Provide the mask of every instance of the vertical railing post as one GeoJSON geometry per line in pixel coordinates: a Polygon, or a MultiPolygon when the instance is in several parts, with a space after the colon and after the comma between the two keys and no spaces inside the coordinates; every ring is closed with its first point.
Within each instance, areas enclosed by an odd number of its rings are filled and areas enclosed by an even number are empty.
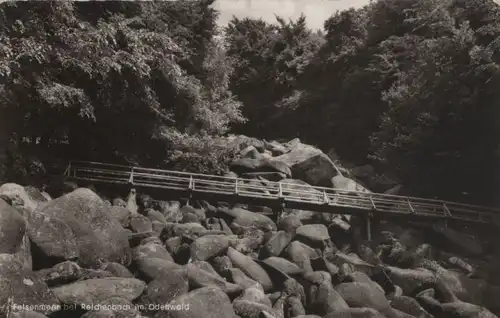
{"type": "Polygon", "coordinates": [[[193,177],[191,174],[190,176],[188,188],[191,192],[194,188],[194,182],[193,177]]]}
{"type": "Polygon", "coordinates": [[[282,183],[280,182],[278,182],[278,200],[279,206],[275,213],[276,224],[280,220],[282,216],[285,211],[286,205],[283,194],[282,183]]]}
{"type": "Polygon", "coordinates": [[[451,216],[451,214],[446,204],[447,203],[443,203],[443,205],[444,211],[446,216],[451,216]]]}
{"type": "Polygon", "coordinates": [[[369,197],[372,207],[372,209],[375,210],[377,209],[372,196],[371,193],[369,197]]]}
{"type": "Polygon", "coordinates": [[[190,205],[190,204],[192,200],[193,195],[193,191],[195,187],[195,182],[192,175],[190,175],[188,189],[188,199],[186,205],[190,205]]]}
{"type": "Polygon", "coordinates": [[[367,240],[370,241],[371,241],[371,221],[372,215],[369,211],[369,213],[367,213],[365,221],[366,225],[366,232],[367,240]]]}
{"type": "Polygon", "coordinates": [[[238,180],[239,182],[238,178],[235,178],[235,187],[234,191],[237,196],[239,193],[238,180]]]}
{"type": "Polygon", "coordinates": [[[133,185],[134,183],[134,167],[132,167],[130,175],[128,182],[129,184],[133,185]]]}
{"type": "Polygon", "coordinates": [[[63,175],[69,177],[71,174],[71,161],[70,161],[63,175]]]}
{"type": "Polygon", "coordinates": [[[411,206],[410,198],[407,198],[407,203],[412,213],[415,213],[415,211],[412,205],[411,206]]]}
{"type": "Polygon", "coordinates": [[[324,189],[323,192],[323,204],[327,205],[329,204],[329,200],[328,196],[326,192],[326,189],[324,189]]]}
{"type": "Polygon", "coordinates": [[[447,203],[443,203],[443,207],[445,214],[446,218],[444,220],[444,225],[447,229],[448,227],[448,217],[451,217],[451,214],[446,204],[447,203]]]}

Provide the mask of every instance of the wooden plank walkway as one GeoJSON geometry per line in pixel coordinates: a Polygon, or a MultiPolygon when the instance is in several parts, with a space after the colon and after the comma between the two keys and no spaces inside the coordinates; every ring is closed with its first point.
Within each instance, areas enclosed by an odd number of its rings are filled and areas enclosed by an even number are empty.
{"type": "Polygon", "coordinates": [[[173,192],[178,195],[211,201],[222,201],[273,207],[284,206],[288,208],[340,214],[359,214],[385,218],[394,218],[398,217],[420,221],[449,220],[496,225],[500,225],[500,209],[472,205],[454,202],[412,197],[374,193],[359,192],[282,182],[265,181],[172,171],[94,162],[72,161],[67,168],[63,175],[71,179],[92,182],[121,185],[130,185],[136,188],[147,188],[173,192]]]}

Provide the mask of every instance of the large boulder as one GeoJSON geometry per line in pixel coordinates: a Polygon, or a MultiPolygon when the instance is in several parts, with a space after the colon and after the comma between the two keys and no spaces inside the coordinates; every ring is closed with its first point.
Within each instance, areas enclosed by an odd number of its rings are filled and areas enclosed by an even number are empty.
{"type": "Polygon", "coordinates": [[[102,265],[101,269],[102,269],[109,272],[115,277],[133,278],[134,276],[133,275],[128,268],[121,264],[113,262],[107,262],[102,265]]]}
{"type": "Polygon", "coordinates": [[[321,224],[307,224],[309,225],[304,225],[300,227],[296,230],[296,234],[295,239],[303,241],[306,243],[311,243],[315,244],[322,243],[330,239],[328,229],[325,225],[321,224]]]}
{"type": "Polygon", "coordinates": [[[255,159],[261,158],[261,155],[257,149],[253,146],[249,146],[240,151],[240,157],[244,158],[248,158],[255,159]]]}
{"type": "Polygon", "coordinates": [[[149,282],[144,292],[138,300],[139,304],[145,307],[148,312],[156,312],[155,306],[167,304],[176,298],[189,292],[189,284],[187,271],[173,271],[159,276],[155,279],[149,282]]]}
{"type": "Polygon", "coordinates": [[[356,271],[348,275],[348,276],[352,282],[362,283],[370,285],[371,288],[375,288],[382,292],[383,293],[385,293],[384,289],[376,282],[372,280],[369,276],[362,272],[361,272],[356,271]]]}
{"type": "Polygon", "coordinates": [[[286,259],[278,257],[268,257],[270,258],[266,258],[263,262],[279,270],[288,275],[295,275],[300,274],[304,272],[304,270],[297,265],[291,262],[286,259]]]}
{"type": "Polygon", "coordinates": [[[208,260],[214,257],[219,255],[224,254],[229,246],[230,241],[228,237],[223,235],[207,235],[197,239],[192,243],[190,247],[192,260],[196,260],[203,261],[208,260]]]}
{"type": "Polygon", "coordinates": [[[268,217],[264,215],[246,210],[241,208],[236,208],[230,209],[222,208],[218,210],[218,211],[234,219],[231,222],[243,227],[249,227],[254,226],[265,231],[271,230],[274,231],[277,229],[276,224],[268,217]]]}
{"type": "Polygon", "coordinates": [[[279,230],[283,231],[292,235],[294,235],[295,234],[297,229],[303,225],[298,216],[294,215],[295,214],[291,214],[280,218],[280,219],[277,226],[279,230]]]}
{"type": "Polygon", "coordinates": [[[201,233],[206,232],[206,228],[201,225],[202,224],[196,223],[168,223],[165,229],[161,235],[165,237],[186,236],[190,237],[199,236],[201,233]]]}
{"type": "Polygon", "coordinates": [[[384,291],[376,287],[372,284],[355,282],[348,283],[343,283],[335,287],[337,291],[347,303],[351,307],[363,308],[364,307],[375,309],[380,312],[386,311],[390,308],[390,304],[385,295],[384,296],[384,291]]]}
{"type": "Polygon", "coordinates": [[[229,269],[225,270],[225,275],[226,279],[246,289],[246,288],[250,288],[256,286],[262,286],[258,282],[252,279],[246,275],[243,271],[238,268],[227,268],[229,269]]]}
{"type": "Polygon", "coordinates": [[[469,303],[458,301],[453,302],[442,304],[441,309],[442,307],[442,317],[472,318],[497,318],[497,316],[492,313],[484,307],[469,303]]]}
{"type": "Polygon", "coordinates": [[[127,203],[126,207],[132,214],[133,215],[137,214],[139,209],[136,198],[136,191],[135,189],[131,189],[127,197],[126,203],[127,203]]]}
{"type": "Polygon", "coordinates": [[[417,300],[408,296],[397,296],[391,298],[390,303],[391,307],[398,310],[417,317],[424,318],[431,318],[432,316],[419,304],[417,300]]]}
{"type": "Polygon", "coordinates": [[[264,166],[265,161],[261,158],[240,158],[232,161],[229,166],[231,170],[237,173],[237,174],[241,174],[260,171],[259,170],[264,166]]]}
{"type": "Polygon", "coordinates": [[[16,253],[21,247],[23,238],[25,234],[26,230],[26,225],[22,215],[14,208],[9,205],[2,199],[0,199],[0,253],[4,253],[11,254],[16,253]]]}
{"type": "Polygon", "coordinates": [[[24,208],[15,209],[0,198],[0,253],[14,254],[15,258],[23,264],[23,268],[30,270],[32,269],[32,263],[31,244],[26,229],[26,223],[22,215],[24,211],[26,214],[30,211],[24,208]]]}
{"type": "Polygon", "coordinates": [[[117,197],[112,200],[112,206],[114,206],[126,208],[126,202],[121,198],[117,197]]]}
{"type": "Polygon", "coordinates": [[[233,303],[233,307],[237,315],[242,318],[259,318],[261,313],[266,312],[272,312],[271,308],[267,307],[267,306],[257,302],[245,300],[235,300],[233,303]]]}
{"type": "Polygon", "coordinates": [[[308,306],[309,310],[316,314],[325,315],[331,312],[336,311],[348,309],[349,307],[345,300],[342,297],[333,287],[330,281],[325,280],[319,284],[311,287],[309,292],[310,298],[308,302],[308,306]]]}
{"type": "Polygon", "coordinates": [[[113,296],[102,301],[88,305],[84,309],[91,309],[79,318],[106,318],[110,317],[131,318],[140,317],[139,311],[137,307],[135,306],[128,300],[118,296],[113,296]]]}
{"type": "Polygon", "coordinates": [[[77,258],[80,265],[84,267],[97,267],[104,262],[110,261],[128,265],[131,259],[130,250],[127,233],[118,221],[112,218],[109,209],[110,209],[97,194],[86,188],[80,188],[72,192],[49,202],[29,214],[28,219],[30,240],[46,255],[66,260],[77,258]]]}
{"type": "Polygon", "coordinates": [[[270,142],[264,141],[264,145],[266,149],[266,150],[270,151],[273,156],[278,156],[288,152],[288,149],[277,141],[272,141],[270,142]]]}
{"type": "Polygon", "coordinates": [[[302,244],[298,241],[294,241],[290,243],[285,251],[288,258],[291,261],[299,267],[305,272],[311,272],[313,271],[311,263],[311,258],[304,244],[302,244]]]}
{"type": "Polygon", "coordinates": [[[230,283],[226,281],[216,273],[212,273],[199,268],[195,265],[191,263],[185,266],[189,280],[189,284],[191,288],[210,287],[217,287],[224,291],[227,295],[233,295],[242,291],[243,289],[242,287],[236,284],[230,283]]]}
{"type": "Polygon", "coordinates": [[[150,220],[145,216],[137,213],[138,214],[132,214],[128,221],[128,225],[127,227],[135,233],[140,233],[151,232],[152,230],[152,224],[150,220]]]}
{"type": "MultiPolygon", "coordinates": [[[[212,266],[209,262],[205,261],[191,261],[190,263],[185,266],[187,267],[190,265],[195,267],[199,269],[207,272],[218,277],[218,278],[222,278],[217,270],[215,270],[214,266],[212,266]]],[[[223,256],[218,258],[221,259],[223,258],[228,260],[227,256],[223,256]]]]}
{"type": "Polygon", "coordinates": [[[279,161],[291,168],[291,171],[294,178],[302,180],[312,185],[319,186],[331,186],[330,180],[339,173],[338,172],[335,165],[329,157],[320,150],[312,146],[304,144],[299,141],[288,145],[290,147],[288,152],[273,158],[273,161],[279,161]]]}
{"type": "Polygon", "coordinates": [[[132,256],[133,260],[137,260],[143,258],[155,258],[162,259],[173,262],[173,258],[164,246],[159,242],[149,241],[134,248],[132,252],[132,256]]]}
{"type": "Polygon", "coordinates": [[[214,318],[237,318],[229,298],[223,291],[218,288],[212,287],[205,287],[203,288],[197,289],[176,298],[168,304],[169,308],[165,310],[159,310],[154,317],[157,318],[191,318],[195,317],[214,318]]]}
{"type": "Polygon", "coordinates": [[[161,201],[159,202],[158,203],[158,207],[159,211],[163,214],[167,222],[177,222],[181,220],[182,220],[183,216],[181,212],[180,213],[181,206],[180,202],[176,201],[161,201]]]}
{"type": "Polygon", "coordinates": [[[18,310],[14,309],[14,310],[10,312],[10,314],[9,318],[47,318],[47,316],[40,313],[34,311],[24,310],[18,310]]]}
{"type": "Polygon", "coordinates": [[[106,278],[90,279],[69,284],[53,288],[52,291],[61,303],[69,305],[79,305],[83,304],[90,305],[114,296],[123,298],[129,301],[133,301],[140,296],[146,287],[146,283],[134,278],[108,277],[106,278]]]}
{"type": "Polygon", "coordinates": [[[126,207],[125,207],[117,205],[114,205],[109,208],[109,213],[112,218],[120,222],[120,224],[124,227],[128,226],[130,222],[129,217],[130,219],[131,213],[126,207]]]}
{"type": "Polygon", "coordinates": [[[10,298],[17,305],[33,306],[35,310],[43,314],[49,314],[58,311],[60,303],[43,280],[31,271],[23,268],[23,264],[17,260],[14,255],[6,254],[0,254],[0,313],[5,314],[6,306],[10,298]]]}
{"type": "Polygon", "coordinates": [[[146,281],[150,281],[166,273],[170,273],[174,271],[182,269],[182,266],[174,262],[164,259],[144,257],[135,261],[138,271],[143,279],[146,281]]]}
{"type": "Polygon", "coordinates": [[[81,278],[83,274],[82,268],[75,263],[70,261],[65,261],[54,266],[50,268],[43,269],[36,272],[37,276],[41,278],[49,287],[53,287],[59,285],[71,283],[81,278]]]}
{"type": "Polygon", "coordinates": [[[323,271],[328,273],[333,277],[338,278],[340,270],[339,270],[338,266],[335,265],[331,263],[323,257],[319,257],[317,258],[311,259],[311,263],[314,271],[323,271]]]}
{"type": "Polygon", "coordinates": [[[261,156],[257,158],[250,158],[246,157],[233,160],[230,165],[230,169],[238,174],[242,174],[260,172],[275,172],[284,174],[287,178],[292,176],[292,172],[287,164],[279,160],[274,160],[274,158],[266,158],[261,156]]]}
{"type": "Polygon", "coordinates": [[[332,185],[334,189],[342,190],[347,191],[353,191],[358,192],[371,193],[371,191],[367,189],[363,186],[358,183],[354,180],[343,176],[341,175],[337,175],[331,179],[332,185]]]}
{"type": "Polygon", "coordinates": [[[48,202],[47,198],[42,195],[40,191],[33,187],[24,187],[18,184],[12,183],[5,183],[0,186],[0,196],[7,198],[11,201],[12,206],[19,208],[24,208],[30,210],[35,210],[38,206],[48,202]]]}
{"type": "Polygon", "coordinates": [[[431,286],[437,283],[437,278],[434,273],[426,269],[418,268],[420,269],[405,269],[389,266],[387,266],[386,269],[389,277],[394,284],[401,287],[405,295],[410,295],[426,286],[431,286]]]}
{"type": "Polygon", "coordinates": [[[240,296],[239,296],[234,300],[243,300],[260,303],[270,308],[272,308],[272,304],[269,298],[264,294],[263,290],[257,287],[252,287],[244,289],[240,296]]]}
{"type": "Polygon", "coordinates": [[[273,283],[269,274],[257,263],[250,257],[243,254],[230,247],[228,248],[227,255],[235,267],[241,269],[249,277],[254,280],[261,284],[266,292],[274,288],[273,283]]]}
{"type": "Polygon", "coordinates": [[[305,315],[306,311],[304,307],[304,305],[299,298],[295,296],[291,296],[286,299],[285,314],[285,316],[292,317],[296,317],[301,315],[305,315]]]}
{"type": "Polygon", "coordinates": [[[331,312],[322,318],[383,318],[387,317],[376,310],[371,308],[348,308],[346,309],[339,310],[337,311],[331,312]]]}
{"type": "Polygon", "coordinates": [[[359,271],[371,276],[375,273],[378,272],[377,267],[362,260],[358,256],[354,254],[349,254],[349,255],[339,252],[332,255],[327,255],[327,260],[340,268],[345,264],[347,264],[351,267],[356,271],[359,271]]]}
{"type": "Polygon", "coordinates": [[[279,231],[272,234],[265,244],[263,248],[263,253],[267,256],[277,256],[281,254],[291,241],[293,235],[283,231],[279,231]]]}
{"type": "MultiPolygon", "coordinates": [[[[77,259],[80,255],[76,236],[71,227],[63,220],[40,213],[31,213],[27,219],[29,224],[28,229],[29,238],[36,246],[39,251],[41,251],[43,258],[52,259],[57,260],[54,262],[60,261],[77,259]]],[[[51,263],[48,259],[46,262],[51,263]]]]}
{"type": "Polygon", "coordinates": [[[152,223],[155,222],[159,222],[166,225],[167,221],[164,215],[160,212],[156,210],[152,209],[149,209],[145,211],[146,218],[147,217],[152,223]]]}

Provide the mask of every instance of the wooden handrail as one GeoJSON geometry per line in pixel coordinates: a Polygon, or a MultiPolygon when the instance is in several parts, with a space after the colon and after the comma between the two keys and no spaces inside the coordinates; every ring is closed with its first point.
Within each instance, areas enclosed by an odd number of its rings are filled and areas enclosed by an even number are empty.
{"type": "Polygon", "coordinates": [[[244,196],[281,199],[288,201],[309,203],[313,205],[323,205],[345,207],[383,212],[389,212],[422,215],[431,215],[458,218],[473,218],[479,220],[487,220],[495,215],[500,215],[500,209],[433,199],[344,190],[291,183],[262,180],[256,183],[254,179],[210,175],[139,167],[92,162],[71,161],[63,174],[66,176],[85,180],[114,183],[133,183],[141,186],[193,190],[202,191],[213,193],[229,193],[244,196]]]}
{"type": "MultiPolygon", "coordinates": [[[[225,180],[228,181],[234,181],[237,177],[229,177],[196,173],[183,172],[179,171],[172,171],[159,169],[138,167],[136,166],[129,166],[96,162],[75,161],[71,161],[70,164],[78,163],[90,165],[114,167],[127,169],[129,171],[133,167],[138,175],[138,171],[151,172],[157,172],[181,175],[188,177],[190,176],[204,178],[225,180]]],[[[449,201],[442,200],[407,196],[405,197],[414,202],[425,203],[432,203],[442,205],[446,203],[448,207],[453,206],[459,206],[464,208],[479,209],[483,211],[487,210],[493,212],[500,213],[500,209],[496,208],[449,201]]],[[[371,195],[378,197],[400,199],[403,197],[391,194],[370,193],[359,191],[353,191],[349,190],[348,193],[360,195],[371,195]]],[[[312,186],[307,185],[291,184],[293,187],[300,188],[310,188],[322,192],[323,190],[328,191],[346,191],[342,189],[334,189],[326,187],[312,186]]],[[[245,182],[254,181],[253,179],[243,178],[237,178],[241,181],[245,182]]],[[[269,184],[273,184],[278,187],[279,182],[271,181],[265,181],[269,184]]],[[[73,166],[72,168],[78,168],[78,166],[73,166]]],[[[155,174],[158,178],[159,174],[155,174]]]]}

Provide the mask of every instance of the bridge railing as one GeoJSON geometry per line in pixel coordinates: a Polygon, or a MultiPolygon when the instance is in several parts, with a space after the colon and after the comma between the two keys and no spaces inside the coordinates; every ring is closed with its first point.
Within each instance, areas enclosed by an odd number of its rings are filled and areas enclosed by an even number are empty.
{"type": "Polygon", "coordinates": [[[323,187],[316,187],[305,184],[295,183],[286,181],[282,182],[200,174],[139,167],[92,162],[86,162],[72,161],[66,170],[64,175],[80,179],[85,179],[90,181],[125,184],[133,184],[139,186],[186,190],[261,198],[273,198],[296,202],[342,207],[346,207],[383,212],[403,214],[417,214],[423,216],[436,216],[484,222],[499,222],[500,210],[492,208],[438,200],[376,193],[353,191],[323,187]]]}

